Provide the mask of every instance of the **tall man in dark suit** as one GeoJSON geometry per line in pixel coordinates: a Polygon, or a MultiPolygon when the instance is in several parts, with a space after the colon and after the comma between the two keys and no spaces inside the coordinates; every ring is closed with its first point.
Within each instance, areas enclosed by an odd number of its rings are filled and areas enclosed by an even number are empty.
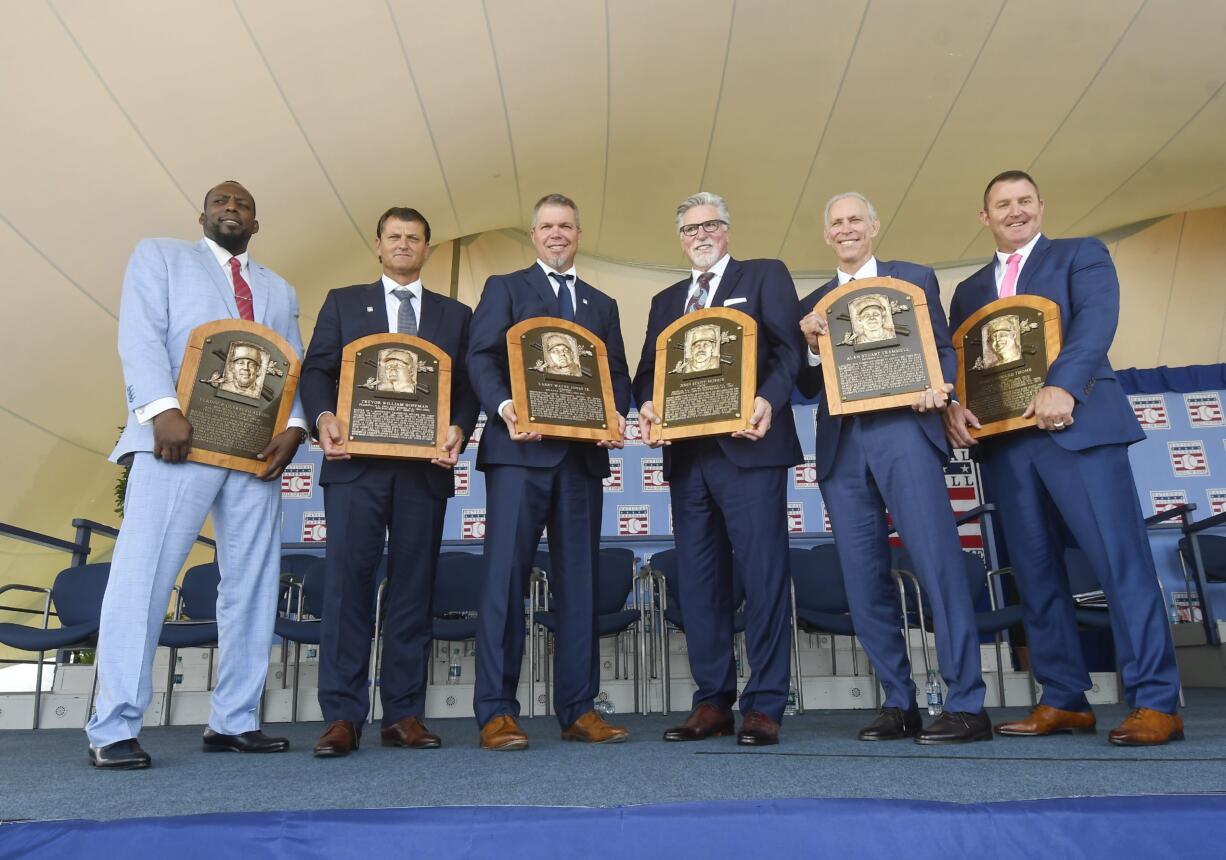
{"type": "Polygon", "coordinates": [[[742,726],[736,740],[743,745],[777,744],[789,683],[788,537],[786,527],[786,478],[788,468],[803,461],[789,402],[805,347],[796,325],[801,313],[795,287],[785,265],[777,260],[735,260],[729,256],[730,214],[722,197],[702,191],[680,203],[676,214],[681,244],[693,267],[692,274],[653,297],[642,355],[634,381],[643,440],[650,439],[651,426],[660,422],[653,401],[656,338],[667,326],[689,311],[712,307],[730,307],[750,315],[758,323],[757,388],[750,428],[727,436],[680,440],[664,449],[664,474],[670,485],[680,593],[692,676],[698,684],[689,718],[663,735],[669,741],[702,740],[709,736],[731,734],[737,685],[733,652],[732,555],[738,556],[746,594],[747,657],[753,673],[741,695],[742,726]]]}
{"type": "Polygon", "coordinates": [[[824,386],[817,335],[826,331],[827,319],[812,309],[830,291],[858,278],[893,277],[924,288],[945,387],[920,393],[911,407],[842,417],[831,416],[825,396],[820,402],[816,434],[816,473],[831,521],[856,631],[887,694],[878,718],[858,733],[861,740],[891,740],[910,736],[925,744],[991,740],[991,725],[983,709],[984,690],[973,609],[965,582],[961,545],[946,489],[943,466],[951,456],[938,412],[945,407],[956,369],[956,356],[950,340],[935,273],[930,268],[903,261],[877,261],[872,250],[880,224],[872,204],[862,195],[852,192],[834,196],[825,206],[825,240],[839,260],[836,276],[803,301],[807,314],[800,324],[810,348],[797,385],[806,396],[816,395],[824,386]],[[914,563],[923,588],[931,602],[938,656],[949,694],[942,715],[926,730],[922,725],[906,642],[899,634],[901,618],[890,576],[891,560],[886,527],[887,506],[914,563]]]}
{"type": "Polygon", "coordinates": [[[485,474],[488,500],[484,584],[479,610],[474,704],[484,749],[514,750],[527,748],[528,740],[516,721],[520,709],[516,696],[524,646],[523,596],[541,534],[547,526],[551,558],[550,587],[558,617],[553,703],[566,740],[613,744],[627,739],[626,730],[608,725],[592,708],[599,682],[598,643],[595,628],[594,585],[597,572],[603,498],[602,479],[609,474],[608,447],[621,447],[622,443],[547,440],[519,429],[511,394],[506,343],[507,329],[525,319],[547,316],[571,320],[595,333],[606,345],[617,412],[623,416],[629,407],[629,381],[616,301],[578,278],[574,263],[581,233],[577,205],[567,197],[551,193],[533,207],[531,237],[539,259],[525,270],[488,278],[473,319],[468,361],[475,389],[488,418],[476,464],[485,474]]]}
{"type": "Polygon", "coordinates": [[[380,281],[330,290],[320,311],[301,374],[300,389],[307,415],[313,419],[325,459],[321,474],[328,528],[326,586],[321,634],[319,700],[327,726],[313,752],[319,757],[345,756],[357,747],[369,706],[368,683],[376,571],[383,556],[386,529],[388,554],[381,687],[383,710],[381,741],[384,746],[436,748],[442,741],[423,724],[430,646],[430,607],[447,500],[454,492],[452,469],[475,423],[479,409],[464,366],[471,312],[464,304],[422,288],[420,274],[428,253],[431,227],[416,209],[393,206],[378,221],[374,247],[384,269],[380,281]],[[452,359],[451,425],[436,457],[430,462],[353,456],[346,449],[346,427],[335,414],[343,348],[360,337],[387,332],[415,335],[441,347],[452,359]]]}
{"type": "MultiPolygon", "coordinates": [[[[1030,736],[1095,730],[1095,717],[1083,693],[1091,684],[1079,643],[1063,557],[1061,518],[1094,567],[1108,601],[1118,662],[1132,714],[1108,736],[1115,745],[1153,745],[1184,737],[1182,719],[1177,714],[1179,682],[1172,641],[1126,447],[1145,437],[1106,357],[1119,319],[1119,282],[1104,243],[1094,238],[1050,240],[1040,233],[1044,205],[1033,178],[1021,171],[1007,171],[991,179],[985,191],[980,221],[993,233],[998,250],[994,260],[957,286],[951,305],[951,325],[956,327],[977,310],[1000,297],[1022,294],[1043,296],[1059,304],[1063,343],[1042,387],[1031,400],[1024,415],[1036,418],[1037,427],[987,439],[976,448],[987,479],[987,488],[998,508],[1025,612],[1024,618],[1035,675],[1045,685],[1041,702],[1026,719],[996,726],[1000,734],[1030,736]]],[[[945,428],[954,445],[976,445],[967,428],[980,426],[972,411],[954,403],[945,414],[945,428]]]]}

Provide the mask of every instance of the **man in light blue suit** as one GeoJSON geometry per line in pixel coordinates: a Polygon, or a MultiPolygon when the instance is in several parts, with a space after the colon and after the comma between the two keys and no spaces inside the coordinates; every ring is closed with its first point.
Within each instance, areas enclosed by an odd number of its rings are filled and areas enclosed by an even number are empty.
{"type": "Polygon", "coordinates": [[[1007,171],[993,178],[985,190],[980,222],[993,233],[999,251],[991,262],[957,286],[951,305],[951,323],[955,328],[986,304],[1011,295],[1039,295],[1059,304],[1063,345],[1024,415],[1035,418],[1038,426],[990,438],[977,445],[969,430],[980,425],[972,411],[955,403],[945,414],[945,427],[953,444],[975,447],[991,498],[998,507],[1021,599],[1034,673],[1044,686],[1041,702],[1026,719],[997,725],[1000,734],[1022,736],[1095,731],[1097,722],[1084,694],[1091,684],[1080,646],[1063,555],[1061,518],[1094,567],[1108,601],[1116,654],[1131,715],[1108,736],[1117,745],[1156,745],[1183,738],[1183,722],[1178,713],[1179,679],[1169,627],[1126,447],[1145,437],[1106,357],[1118,322],[1120,290],[1115,268],[1103,243],[1093,238],[1050,240],[1040,233],[1044,205],[1033,179],[1023,171],[1007,171]]]}
{"type": "Polygon", "coordinates": [[[823,387],[821,361],[832,357],[817,354],[818,333],[826,330],[827,320],[812,309],[828,292],[851,281],[876,277],[893,277],[923,288],[945,383],[942,391],[925,390],[911,407],[840,417],[831,416],[826,396],[820,402],[816,433],[816,473],[828,511],[843,572],[854,625],[887,695],[877,719],[859,732],[859,739],[869,741],[914,737],[917,743],[934,744],[992,740],[991,725],[983,709],[984,691],[973,607],[965,581],[961,545],[947,492],[943,467],[951,455],[938,412],[945,407],[956,369],[956,361],[933,269],[902,261],[877,261],[873,248],[880,225],[870,201],[855,192],[833,196],[824,209],[825,239],[839,260],[836,276],[803,301],[808,313],[800,324],[811,349],[797,385],[806,396],[816,395],[823,387]],[[906,643],[899,634],[901,615],[890,577],[891,560],[886,527],[887,507],[914,563],[916,573],[930,601],[941,672],[949,688],[943,714],[926,729],[922,726],[906,643]]]}
{"type": "Polygon", "coordinates": [[[259,476],[188,461],[193,431],[176,398],[176,383],[189,334],[199,325],[227,317],[252,320],[279,332],[301,356],[297,300],[293,288],[278,275],[247,259],[248,240],[259,229],[254,199],[241,184],[229,180],[208,191],[200,218],[205,238],[194,244],[170,238],[140,241],[130,261],[123,285],[119,323],[119,350],[125,378],[128,420],[111,460],[131,464],[122,528],[116,543],[102,614],[97,654],[99,687],[95,713],[87,727],[90,764],[104,769],[148,768],[151,760],[136,741],[152,694],[152,664],[173,584],[208,514],[213,513],[221,578],[217,603],[220,662],[209,722],[203,737],[204,751],[275,752],[289,748],[286,739],[268,737],[259,730],[258,705],[266,677],[280,570],[279,529],[280,497],[279,476],[307,433],[301,405],[295,401],[289,428],[275,437],[259,456],[268,466],[259,476]]]}

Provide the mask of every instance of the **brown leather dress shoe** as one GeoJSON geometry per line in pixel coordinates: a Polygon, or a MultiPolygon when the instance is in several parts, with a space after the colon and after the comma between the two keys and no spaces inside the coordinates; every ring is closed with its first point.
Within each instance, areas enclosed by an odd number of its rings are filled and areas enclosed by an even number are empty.
{"type": "Polygon", "coordinates": [[[755,711],[750,711],[743,716],[741,728],[737,735],[737,745],[760,746],[779,744],[779,724],[761,712],[755,711]]]}
{"type": "Polygon", "coordinates": [[[480,734],[480,744],[483,749],[505,751],[526,749],[528,745],[528,737],[522,730],[513,716],[505,714],[499,714],[491,718],[482,728],[480,734]]]}
{"type": "Polygon", "coordinates": [[[383,746],[419,749],[433,749],[441,746],[441,739],[437,734],[431,733],[417,716],[408,716],[392,724],[383,727],[381,731],[381,742],[383,746]]]}
{"type": "Polygon", "coordinates": [[[993,740],[992,725],[986,711],[974,712],[957,712],[945,711],[927,727],[920,730],[914,737],[914,742],[920,744],[957,744],[993,740]]]}
{"type": "Polygon", "coordinates": [[[1092,710],[1082,711],[1068,711],[1041,704],[1032,708],[1027,717],[1021,720],[1001,723],[995,726],[995,733],[1006,736],[1042,736],[1061,733],[1078,734],[1092,734],[1096,732],[1096,718],[1092,710]]]}
{"type": "Polygon", "coordinates": [[[734,730],[734,722],[731,709],[721,709],[709,703],[703,702],[696,707],[682,724],[667,729],[663,736],[664,741],[699,741],[711,737],[731,735],[734,730]]]}
{"type": "Polygon", "coordinates": [[[1161,745],[1173,740],[1184,740],[1184,727],[1182,719],[1178,714],[1170,714],[1147,708],[1138,708],[1133,710],[1121,725],[1111,730],[1109,734],[1109,742],[1115,745],[1136,746],[1161,745]]]}
{"type": "Polygon", "coordinates": [[[359,734],[353,722],[346,720],[335,720],[328,723],[324,732],[314,747],[313,753],[315,757],[343,757],[359,747],[359,734]]]}
{"type": "Polygon", "coordinates": [[[583,714],[569,727],[562,732],[561,739],[568,741],[577,741],[598,744],[609,744],[625,742],[629,734],[626,729],[609,725],[602,716],[593,710],[583,714]]]}

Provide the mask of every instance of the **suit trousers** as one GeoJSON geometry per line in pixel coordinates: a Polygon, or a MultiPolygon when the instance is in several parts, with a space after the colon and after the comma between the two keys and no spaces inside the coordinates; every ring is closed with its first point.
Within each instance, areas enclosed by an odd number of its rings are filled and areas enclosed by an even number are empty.
{"type": "Polygon", "coordinates": [[[985,695],[974,614],[966,579],[962,550],[945,483],[942,455],[926,437],[920,423],[909,409],[845,418],[833,468],[820,484],[831,522],[855,629],[887,694],[883,706],[910,709],[917,701],[907,643],[900,634],[901,617],[897,590],[890,577],[891,561],[886,524],[887,507],[916,568],[915,573],[930,602],[939,667],[948,687],[946,710],[977,713],[982,710],[985,695]]]}
{"type": "Polygon", "coordinates": [[[986,444],[982,459],[992,499],[1000,510],[1001,521],[1024,610],[1024,621],[1035,677],[1044,685],[1042,702],[1064,710],[1086,710],[1089,706],[1084,694],[1091,684],[1079,643],[1073,603],[1063,561],[1063,541],[1052,517],[1058,512],[1091,564],[1107,599],[1117,658],[1128,704],[1174,714],[1178,706],[1179,678],[1169,626],[1125,444],[1107,445],[1072,452],[1055,443],[1047,432],[1028,429],[986,444]]]}
{"type": "Polygon", "coordinates": [[[602,480],[588,472],[578,443],[574,443],[559,464],[550,468],[492,464],[485,469],[488,511],[484,553],[485,570],[479,609],[474,707],[479,726],[500,714],[519,716],[517,692],[525,642],[523,608],[526,587],[542,532],[547,526],[550,555],[549,586],[557,619],[553,693],[555,712],[564,729],[593,707],[593,700],[599,688],[599,658],[594,599],[603,499],[602,480]]]}
{"type": "Polygon", "coordinates": [[[222,734],[238,734],[259,728],[258,708],[268,669],[280,574],[280,482],[263,482],[249,474],[193,462],[167,464],[147,452],[137,452],[129,476],[122,527],[116,543],[102,609],[97,658],[99,683],[95,712],[86,729],[91,745],[99,747],[138,736],[152,693],[152,664],[172,588],[197,536],[211,511],[215,528],[220,581],[217,605],[219,652],[218,682],[212,693],[209,727],[222,734]]]}
{"type": "Polygon", "coordinates": [[[786,467],[741,468],[730,461],[713,438],[681,442],[673,446],[670,488],[677,556],[679,597],[692,675],[698,687],[693,697],[693,707],[705,702],[727,709],[737,700],[737,680],[733,651],[733,553],[738,559],[745,592],[746,658],[753,672],[740,697],[740,711],[757,710],[779,723],[782,719],[788,693],[790,671],[789,547],[786,523],[786,467]]]}
{"type": "Polygon", "coordinates": [[[408,716],[423,716],[431,645],[431,603],[447,500],[428,493],[421,469],[439,468],[428,463],[373,463],[356,480],[329,483],[324,489],[328,538],[320,658],[319,700],[325,721],[347,720],[361,726],[369,710],[368,676],[374,621],[377,569],[383,557],[386,528],[388,556],[386,588],[383,603],[381,678],[382,722],[388,726],[408,716]]]}

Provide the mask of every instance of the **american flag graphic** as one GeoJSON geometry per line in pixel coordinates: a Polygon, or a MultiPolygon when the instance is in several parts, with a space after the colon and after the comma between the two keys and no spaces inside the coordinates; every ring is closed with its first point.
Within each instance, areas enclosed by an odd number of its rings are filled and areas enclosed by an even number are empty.
{"type": "Polygon", "coordinates": [[[1135,394],[1128,397],[1128,398],[1139,423],[1144,430],[1165,430],[1171,427],[1163,394],[1135,394]]]}
{"type": "Polygon", "coordinates": [[[1215,515],[1221,513],[1226,512],[1226,488],[1215,488],[1206,490],[1210,506],[1210,515],[1215,515]]]}

